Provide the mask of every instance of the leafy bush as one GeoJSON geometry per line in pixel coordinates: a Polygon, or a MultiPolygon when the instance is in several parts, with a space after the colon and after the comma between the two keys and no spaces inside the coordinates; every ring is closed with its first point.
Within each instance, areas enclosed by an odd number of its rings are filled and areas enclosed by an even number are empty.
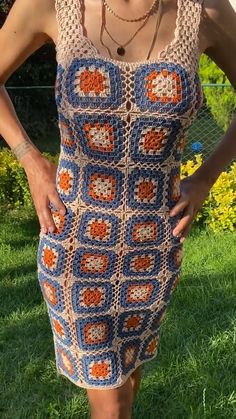
{"type": "MultiPolygon", "coordinates": [[[[29,207],[33,206],[33,203],[30,191],[29,189],[27,177],[23,168],[9,148],[3,147],[0,152],[0,205],[5,205],[18,208],[22,206],[29,207]]],[[[57,162],[59,156],[52,156],[48,153],[43,152],[43,155],[53,162],[57,162]]]]}
{"type": "MultiPolygon", "coordinates": [[[[223,172],[213,186],[208,197],[204,203],[202,208],[197,215],[194,222],[200,226],[206,225],[215,232],[225,230],[233,231],[236,225],[236,162],[230,166],[229,171],[223,172]]],[[[33,203],[28,185],[27,177],[23,168],[17,160],[12,152],[7,148],[3,148],[0,152],[0,205],[6,205],[12,207],[32,207],[33,203]]],[[[197,168],[202,164],[202,154],[196,154],[194,160],[189,160],[181,165],[181,179],[194,173],[197,168]]],[[[48,153],[43,153],[44,156],[56,163],[58,162],[59,154],[52,156],[48,153]]]]}
{"type": "Polygon", "coordinates": [[[213,83],[217,86],[212,87],[204,87],[204,94],[206,99],[206,103],[217,123],[225,132],[232,120],[232,116],[235,112],[236,108],[236,96],[233,87],[228,87],[218,86],[216,85],[226,84],[230,84],[230,83],[223,71],[208,57],[204,53],[200,60],[200,66],[199,73],[202,83],[213,83]]]}
{"type": "MultiPolygon", "coordinates": [[[[222,172],[211,189],[207,198],[204,203],[202,208],[197,215],[194,221],[195,224],[204,225],[208,226],[214,232],[227,230],[234,231],[236,224],[236,162],[233,162],[228,171],[222,172]]],[[[195,160],[189,160],[186,164],[182,164],[181,169],[181,178],[192,175],[195,171],[202,163],[202,154],[195,155],[195,160]]]]}

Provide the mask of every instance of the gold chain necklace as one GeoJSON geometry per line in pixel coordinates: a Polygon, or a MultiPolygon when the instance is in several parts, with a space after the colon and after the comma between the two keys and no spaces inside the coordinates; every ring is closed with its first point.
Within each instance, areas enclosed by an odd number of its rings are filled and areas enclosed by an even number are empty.
{"type": "Polygon", "coordinates": [[[151,6],[147,12],[145,12],[145,14],[138,18],[134,19],[127,19],[120,16],[116,13],[114,11],[108,4],[106,0],[103,0],[104,7],[114,16],[120,20],[127,22],[138,22],[145,19],[153,13],[156,7],[159,2],[158,0],[154,0],[151,6]]]}
{"type": "Polygon", "coordinates": [[[128,41],[127,41],[121,45],[122,44],[118,43],[110,33],[107,28],[105,24],[104,29],[108,35],[117,46],[118,44],[117,53],[118,55],[123,56],[124,56],[126,51],[125,48],[128,44],[132,42],[132,41],[135,37],[146,24],[150,16],[147,16],[145,20],[142,24],[135,32],[128,41]]]}
{"type": "MultiPolygon", "coordinates": [[[[115,40],[108,30],[106,26],[106,9],[104,3],[104,1],[102,0],[102,22],[100,34],[100,41],[103,46],[107,49],[109,54],[112,59],[113,57],[109,47],[105,45],[104,41],[103,40],[103,34],[105,30],[108,35],[113,41],[115,43],[118,45],[117,52],[118,55],[125,55],[125,49],[124,47],[128,45],[134,38],[145,25],[149,19],[150,15],[147,16],[144,23],[140,26],[129,40],[122,45],[115,40]]],[[[159,0],[158,14],[156,23],[155,28],[155,30],[150,48],[148,52],[147,59],[149,59],[155,43],[157,35],[157,32],[160,24],[161,16],[162,4],[162,0],[159,0]]]]}

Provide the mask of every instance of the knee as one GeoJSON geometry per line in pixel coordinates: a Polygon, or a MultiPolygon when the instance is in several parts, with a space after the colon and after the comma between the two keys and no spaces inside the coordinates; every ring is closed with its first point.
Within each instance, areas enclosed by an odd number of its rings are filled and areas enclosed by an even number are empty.
{"type": "Polygon", "coordinates": [[[104,392],[97,390],[88,391],[88,395],[91,411],[91,419],[130,419],[132,410],[133,396],[132,387],[129,379],[125,385],[120,388],[112,390],[108,390],[104,392]]]}

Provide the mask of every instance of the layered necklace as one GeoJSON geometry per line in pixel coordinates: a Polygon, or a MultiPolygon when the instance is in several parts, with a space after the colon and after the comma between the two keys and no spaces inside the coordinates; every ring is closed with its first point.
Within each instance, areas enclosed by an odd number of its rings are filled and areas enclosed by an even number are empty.
{"type": "Polygon", "coordinates": [[[106,48],[111,58],[113,58],[110,48],[104,43],[103,37],[105,31],[110,38],[117,46],[116,52],[120,56],[124,56],[126,52],[126,46],[130,44],[136,36],[147,23],[151,15],[152,15],[158,12],[158,15],[155,27],[155,29],[151,44],[147,56],[148,60],[150,56],[152,51],[155,44],[158,28],[160,23],[162,0],[154,0],[151,6],[148,11],[147,11],[141,16],[137,18],[133,19],[127,19],[118,15],[109,5],[106,0],[101,0],[102,6],[102,22],[100,34],[100,41],[102,45],[106,48]],[[126,42],[121,43],[114,39],[114,38],[108,29],[106,23],[106,12],[108,12],[119,20],[130,23],[137,22],[142,22],[140,26],[126,42]]]}

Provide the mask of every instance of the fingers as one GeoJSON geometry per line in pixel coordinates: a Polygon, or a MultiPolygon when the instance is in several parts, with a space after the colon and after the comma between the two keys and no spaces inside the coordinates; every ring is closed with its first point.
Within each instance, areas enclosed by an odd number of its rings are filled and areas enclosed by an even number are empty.
{"type": "Polygon", "coordinates": [[[182,232],[182,234],[180,240],[181,243],[184,241],[188,234],[191,228],[191,222],[182,232]]]}
{"type": "Polygon", "coordinates": [[[186,207],[189,203],[189,202],[186,198],[185,199],[182,195],[179,200],[176,204],[172,209],[170,213],[170,216],[174,216],[178,214],[186,208],[186,207]]]}
{"type": "Polygon", "coordinates": [[[37,212],[40,224],[41,230],[44,233],[52,233],[56,230],[56,226],[49,205],[50,201],[62,215],[66,215],[66,208],[62,201],[60,199],[57,193],[58,192],[55,192],[47,197],[43,205],[38,208],[37,212]]]}
{"type": "Polygon", "coordinates": [[[38,207],[36,207],[37,214],[38,216],[41,229],[42,232],[45,233],[49,232],[53,232],[56,227],[51,213],[50,209],[48,205],[49,204],[49,200],[48,199],[38,207]]]}
{"type": "Polygon", "coordinates": [[[192,205],[188,205],[185,209],[185,210],[182,217],[176,227],[174,228],[173,233],[174,236],[181,236],[180,241],[182,243],[186,237],[190,229],[192,221],[193,221],[194,217],[194,212],[193,207],[192,205]]]}
{"type": "Polygon", "coordinates": [[[64,204],[61,200],[57,192],[58,191],[53,192],[55,193],[49,194],[49,199],[56,208],[60,213],[60,214],[65,215],[66,213],[66,208],[64,204]]]}

